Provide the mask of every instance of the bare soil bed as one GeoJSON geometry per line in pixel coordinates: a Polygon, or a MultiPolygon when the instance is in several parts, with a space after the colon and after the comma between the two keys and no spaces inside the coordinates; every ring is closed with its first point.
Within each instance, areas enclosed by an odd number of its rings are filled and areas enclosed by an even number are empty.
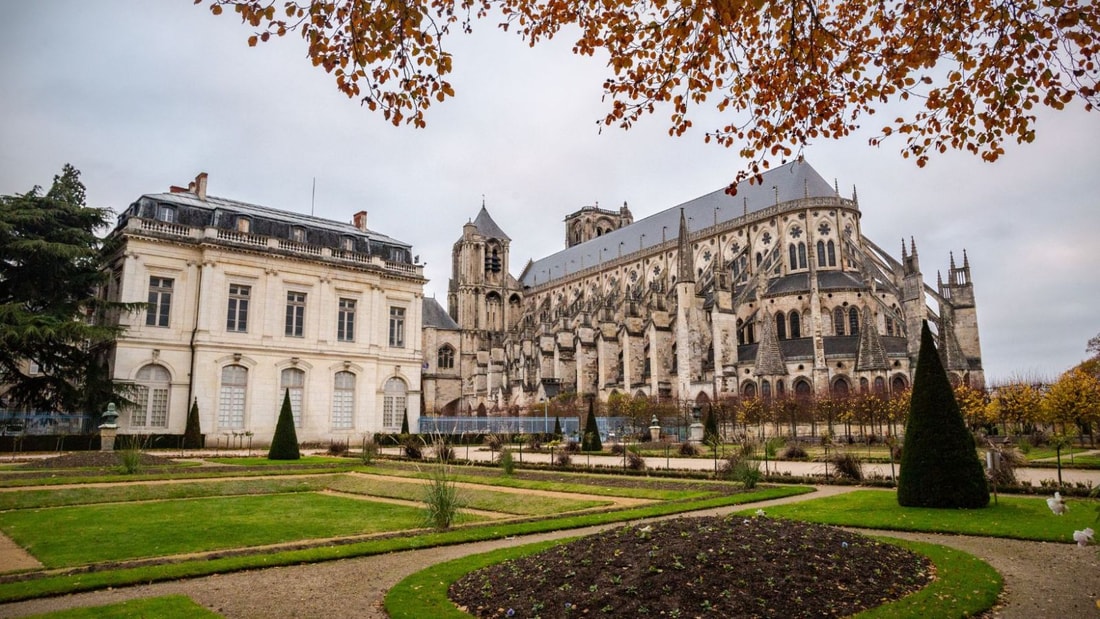
{"type": "Polygon", "coordinates": [[[722,517],[679,518],[638,526],[618,527],[538,554],[474,571],[456,582],[449,591],[453,600],[476,617],[493,618],[612,616],[622,617],[737,616],[798,618],[847,616],[920,589],[932,579],[933,566],[926,558],[903,549],[835,528],[775,519],[728,516],[722,517]]]}

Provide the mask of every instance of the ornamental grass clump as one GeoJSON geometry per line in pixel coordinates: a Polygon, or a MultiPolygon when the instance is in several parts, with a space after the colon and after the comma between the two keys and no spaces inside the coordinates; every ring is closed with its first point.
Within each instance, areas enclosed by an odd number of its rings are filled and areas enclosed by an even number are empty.
{"type": "MultiPolygon", "coordinates": [[[[425,520],[427,525],[436,529],[443,530],[450,528],[454,522],[462,506],[462,502],[455,479],[446,460],[439,458],[437,463],[432,469],[428,483],[425,487],[425,495],[424,500],[426,505],[425,520]]],[[[435,453],[439,454],[448,448],[441,440],[437,440],[434,445],[435,453]]]]}
{"type": "Polygon", "coordinates": [[[502,471],[505,476],[513,476],[515,469],[515,461],[510,449],[505,448],[500,451],[499,461],[502,471]]]}

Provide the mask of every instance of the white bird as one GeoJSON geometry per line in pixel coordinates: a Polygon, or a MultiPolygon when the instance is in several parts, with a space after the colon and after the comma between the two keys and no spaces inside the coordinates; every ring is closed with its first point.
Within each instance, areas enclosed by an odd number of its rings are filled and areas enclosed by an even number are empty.
{"type": "Polygon", "coordinates": [[[1063,515],[1066,513],[1067,509],[1066,503],[1060,495],[1060,493],[1056,491],[1053,497],[1047,499],[1048,508],[1056,515],[1063,515]]]}
{"type": "Polygon", "coordinates": [[[1087,528],[1082,531],[1075,530],[1073,534],[1073,539],[1077,542],[1079,547],[1084,547],[1093,541],[1094,532],[1092,528],[1087,528]]]}

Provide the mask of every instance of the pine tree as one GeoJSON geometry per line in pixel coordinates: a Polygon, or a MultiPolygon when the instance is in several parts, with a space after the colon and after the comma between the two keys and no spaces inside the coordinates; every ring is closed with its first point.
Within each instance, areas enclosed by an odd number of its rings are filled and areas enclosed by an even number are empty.
{"type": "Polygon", "coordinates": [[[582,451],[602,451],[602,443],[596,419],[594,403],[595,398],[589,398],[589,409],[584,434],[582,440],[582,451]]]}
{"type": "Polygon", "coordinates": [[[186,427],[183,439],[183,447],[186,449],[198,449],[202,447],[203,440],[200,427],[199,412],[196,398],[191,407],[186,422],[186,427]]]}
{"type": "Polygon", "coordinates": [[[978,457],[973,437],[967,429],[946,373],[938,354],[928,324],[923,323],[920,350],[913,384],[909,417],[904,438],[897,494],[899,505],[911,507],[953,508],[980,508],[989,504],[989,491],[984,469],[978,457]]]}
{"type": "Polygon", "coordinates": [[[268,460],[294,460],[301,459],[294,425],[293,412],[288,390],[287,388],[268,455],[268,460]]]}

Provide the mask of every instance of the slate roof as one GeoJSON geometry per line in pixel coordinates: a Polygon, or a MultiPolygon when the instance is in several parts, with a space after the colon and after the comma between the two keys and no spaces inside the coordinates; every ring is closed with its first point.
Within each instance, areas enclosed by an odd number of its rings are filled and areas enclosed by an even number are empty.
{"type": "Polygon", "coordinates": [[[707,227],[730,220],[774,206],[777,202],[784,202],[810,197],[836,197],[836,190],[827,182],[805,161],[795,161],[763,173],[763,182],[751,183],[747,180],[738,184],[736,197],[728,195],[724,187],[700,197],[662,211],[624,227],[532,262],[524,272],[521,282],[524,286],[535,286],[611,259],[677,239],[680,210],[683,208],[689,232],[694,232],[707,227]]]}
{"type": "Polygon", "coordinates": [[[459,326],[440,305],[434,297],[424,297],[422,300],[423,314],[422,321],[424,327],[451,330],[460,330],[459,326]]]}
{"type": "Polygon", "coordinates": [[[511,240],[494,221],[483,204],[478,214],[473,223],[480,234],[488,238],[493,238],[507,241],[511,240]]]}
{"type": "MultiPolygon", "coordinates": [[[[817,274],[818,278],[818,286],[820,291],[843,289],[865,289],[865,285],[855,273],[833,270],[819,270],[817,274]]],[[[797,292],[806,292],[810,290],[808,272],[801,272],[784,276],[771,280],[767,290],[767,294],[785,294],[797,292]]]]}

